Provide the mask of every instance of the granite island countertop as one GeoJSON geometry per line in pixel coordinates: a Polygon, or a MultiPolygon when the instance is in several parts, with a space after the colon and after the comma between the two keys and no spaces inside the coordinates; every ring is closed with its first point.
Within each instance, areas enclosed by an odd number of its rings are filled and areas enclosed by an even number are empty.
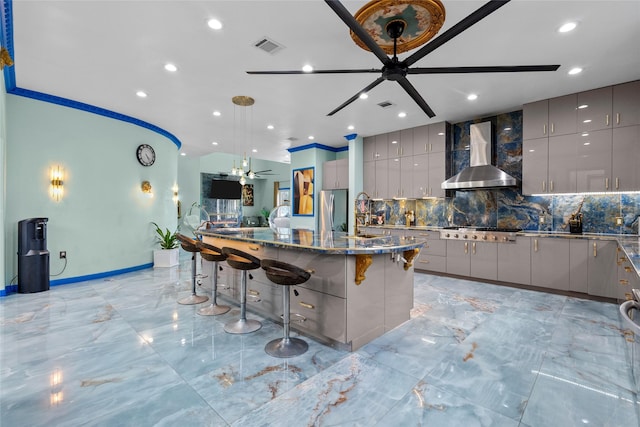
{"type": "Polygon", "coordinates": [[[269,228],[218,228],[214,229],[200,230],[195,234],[206,236],[259,244],[266,246],[301,250],[305,251],[339,255],[382,254],[418,249],[424,245],[425,241],[417,238],[400,236],[379,236],[364,238],[355,238],[347,233],[341,232],[318,233],[307,229],[293,229],[287,234],[277,234],[269,228]]]}

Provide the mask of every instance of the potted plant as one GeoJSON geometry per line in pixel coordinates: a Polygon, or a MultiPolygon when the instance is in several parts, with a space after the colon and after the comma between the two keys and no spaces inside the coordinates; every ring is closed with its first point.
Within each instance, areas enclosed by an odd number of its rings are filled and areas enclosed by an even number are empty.
{"type": "Polygon", "coordinates": [[[159,243],[161,250],[154,250],[154,267],[172,267],[179,264],[179,242],[176,235],[176,232],[171,232],[167,227],[165,231],[154,222],[152,222],[156,229],[156,241],[159,243]]]}

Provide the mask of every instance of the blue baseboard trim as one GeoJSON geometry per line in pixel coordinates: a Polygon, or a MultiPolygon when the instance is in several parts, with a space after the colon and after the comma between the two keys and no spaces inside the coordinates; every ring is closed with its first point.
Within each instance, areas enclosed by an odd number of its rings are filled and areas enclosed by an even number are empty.
{"type": "MultiPolygon", "coordinates": [[[[57,286],[66,284],[75,283],[98,279],[118,275],[141,270],[151,268],[153,267],[153,263],[149,263],[117,270],[108,271],[89,275],[66,278],[50,281],[50,286],[57,286]]],[[[17,293],[18,287],[17,285],[9,285],[4,290],[0,290],[0,297],[6,296],[12,293],[17,293]]]]}

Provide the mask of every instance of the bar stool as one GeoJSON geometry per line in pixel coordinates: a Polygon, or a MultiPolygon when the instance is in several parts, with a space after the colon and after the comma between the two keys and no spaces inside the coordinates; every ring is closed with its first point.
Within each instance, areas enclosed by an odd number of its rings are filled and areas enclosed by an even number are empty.
{"type": "Polygon", "coordinates": [[[226,313],[230,310],[229,306],[217,304],[217,274],[219,262],[227,259],[227,257],[220,249],[215,246],[204,243],[198,240],[195,245],[201,250],[200,254],[203,259],[214,263],[213,269],[212,298],[211,297],[212,302],[209,306],[198,309],[196,314],[203,315],[220,315],[226,313]]]}
{"type": "Polygon", "coordinates": [[[310,272],[293,265],[279,261],[270,259],[262,259],[261,265],[270,281],[286,287],[283,291],[283,318],[284,334],[283,338],[272,340],[265,347],[265,352],[273,357],[286,358],[297,356],[305,353],[308,348],[308,344],[304,340],[297,338],[290,338],[290,294],[289,292],[290,286],[302,284],[310,278],[310,272]]]}
{"type": "Polygon", "coordinates": [[[227,256],[226,260],[229,266],[235,269],[242,271],[241,276],[240,303],[240,319],[236,321],[230,322],[224,325],[224,329],[227,333],[236,334],[244,334],[253,332],[259,330],[262,325],[258,320],[246,319],[246,304],[247,282],[247,271],[260,268],[260,260],[257,258],[247,253],[231,247],[222,247],[223,254],[227,256]]]}
{"type": "Polygon", "coordinates": [[[192,294],[188,297],[183,298],[177,301],[179,304],[188,305],[198,304],[207,301],[209,298],[205,296],[200,296],[196,294],[196,289],[197,267],[196,261],[197,253],[201,251],[197,246],[197,241],[181,234],[177,232],[176,237],[181,243],[181,247],[186,251],[192,253],[192,294]]]}

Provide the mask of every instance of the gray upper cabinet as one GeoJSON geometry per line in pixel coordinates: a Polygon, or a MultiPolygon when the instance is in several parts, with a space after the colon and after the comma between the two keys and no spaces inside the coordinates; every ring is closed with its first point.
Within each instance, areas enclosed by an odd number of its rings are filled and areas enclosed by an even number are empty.
{"type": "Polygon", "coordinates": [[[552,136],[571,134],[577,132],[577,94],[572,94],[564,96],[527,104],[523,105],[523,139],[533,139],[552,136]]]}
{"type": "Polygon", "coordinates": [[[576,174],[577,134],[569,134],[549,138],[548,185],[548,193],[575,193],[577,187],[576,174]]]}
{"type": "Polygon", "coordinates": [[[439,152],[433,152],[428,154],[429,168],[427,193],[426,196],[431,197],[445,197],[445,190],[441,188],[441,184],[446,178],[446,154],[444,150],[439,152]]]}
{"type": "Polygon", "coordinates": [[[390,141],[389,138],[389,134],[382,134],[380,135],[376,135],[375,139],[376,141],[376,147],[375,160],[385,160],[389,158],[389,151],[390,151],[388,146],[390,141]]]}
{"type": "Polygon", "coordinates": [[[373,161],[369,162],[364,162],[363,167],[363,191],[369,195],[369,197],[374,198],[376,197],[376,175],[375,170],[376,166],[376,162],[373,161]]]}
{"type": "Polygon", "coordinates": [[[584,132],[577,136],[576,178],[577,182],[577,192],[603,192],[612,190],[611,174],[612,160],[612,131],[609,129],[584,132]]]}
{"type": "Polygon", "coordinates": [[[419,126],[420,127],[413,128],[413,154],[416,155],[424,154],[429,152],[429,125],[419,126]]]}
{"type": "Polygon", "coordinates": [[[413,188],[410,197],[417,198],[427,197],[429,189],[429,175],[425,174],[425,170],[428,170],[429,166],[429,162],[430,154],[422,154],[412,156],[412,169],[413,175],[412,184],[413,188]]]}
{"type": "Polygon", "coordinates": [[[611,116],[612,112],[613,89],[611,86],[583,92],[577,94],[577,120],[579,132],[586,132],[611,128],[612,124],[611,116]]]}
{"type": "Polygon", "coordinates": [[[613,86],[613,115],[612,119],[614,127],[622,127],[627,126],[640,125],[640,80],[613,86]]]}
{"type": "Polygon", "coordinates": [[[405,129],[400,131],[399,145],[396,149],[396,155],[403,157],[409,157],[413,155],[414,147],[413,128],[405,129]]]}
{"type": "Polygon", "coordinates": [[[431,124],[428,126],[429,134],[429,152],[446,152],[446,134],[447,122],[440,122],[438,123],[431,124]]]}
{"type": "Polygon", "coordinates": [[[349,188],[348,167],[348,159],[346,158],[330,161],[323,162],[323,190],[342,189],[349,188]]]}
{"type": "Polygon", "coordinates": [[[400,135],[400,131],[394,131],[396,132],[391,132],[387,134],[387,158],[401,157],[402,147],[400,135]]]}
{"type": "Polygon", "coordinates": [[[613,130],[612,186],[614,191],[638,191],[640,188],[640,168],[637,167],[640,165],[640,125],[615,128],[613,130]]]}
{"type": "Polygon", "coordinates": [[[375,135],[370,137],[365,137],[363,140],[363,161],[365,162],[376,161],[376,139],[375,135]]]}
{"type": "Polygon", "coordinates": [[[522,191],[524,195],[541,194],[548,192],[548,166],[549,160],[548,155],[549,151],[548,144],[548,138],[538,138],[523,141],[523,172],[522,191]]]}

